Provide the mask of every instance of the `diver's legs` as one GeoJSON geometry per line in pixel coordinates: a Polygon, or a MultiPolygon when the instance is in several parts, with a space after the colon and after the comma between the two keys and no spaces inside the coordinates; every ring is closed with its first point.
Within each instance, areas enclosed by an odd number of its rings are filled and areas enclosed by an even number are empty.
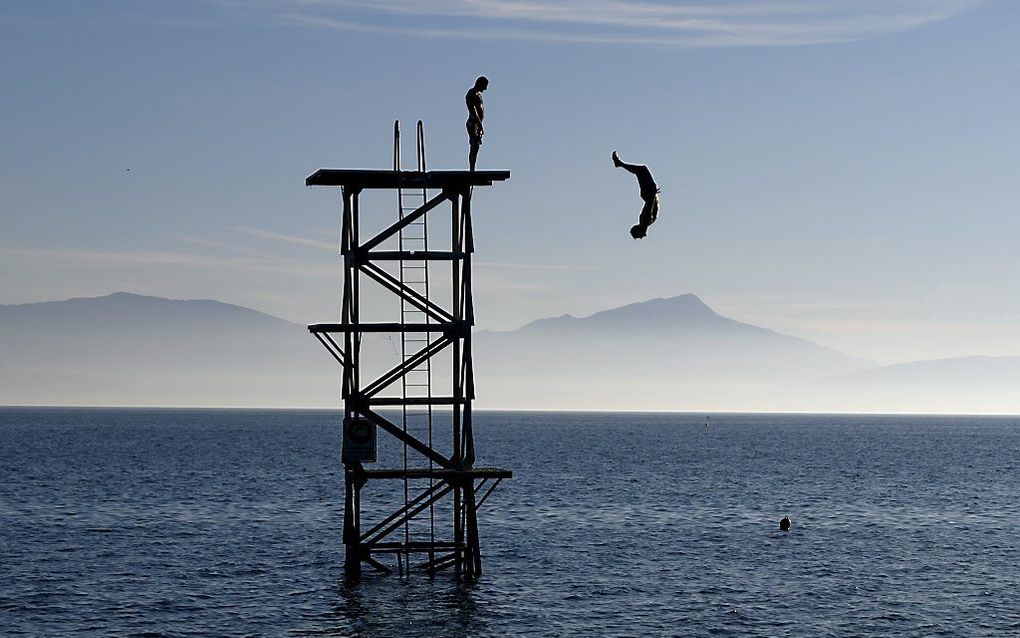
{"type": "Polygon", "coordinates": [[[469,157],[469,161],[470,171],[475,171],[476,163],[480,145],[481,144],[471,143],[470,146],[469,157]]]}
{"type": "Polygon", "coordinates": [[[620,160],[617,151],[613,151],[612,158],[615,166],[623,168],[633,174],[638,175],[642,169],[648,170],[644,165],[629,164],[620,160]]]}

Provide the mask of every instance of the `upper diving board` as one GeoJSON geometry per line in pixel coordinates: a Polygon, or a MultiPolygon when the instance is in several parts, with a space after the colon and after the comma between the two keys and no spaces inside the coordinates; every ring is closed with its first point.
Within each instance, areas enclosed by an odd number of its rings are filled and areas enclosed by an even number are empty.
{"type": "Polygon", "coordinates": [[[340,186],[361,189],[381,189],[414,188],[440,189],[452,187],[488,186],[497,181],[504,181],[510,178],[510,170],[482,170],[478,171],[456,170],[437,170],[424,172],[363,169],[330,169],[322,168],[306,178],[306,186],[340,186]]]}

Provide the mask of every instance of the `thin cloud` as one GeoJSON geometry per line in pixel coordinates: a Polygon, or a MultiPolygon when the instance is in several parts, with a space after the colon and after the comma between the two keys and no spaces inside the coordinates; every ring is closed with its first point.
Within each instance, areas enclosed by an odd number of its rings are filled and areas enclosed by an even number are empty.
{"type": "Polygon", "coordinates": [[[256,251],[229,244],[198,238],[190,235],[178,233],[170,233],[169,237],[183,241],[187,243],[208,248],[254,257],[266,259],[275,258],[275,255],[269,255],[263,252],[256,251]]]}
{"type": "Polygon", "coordinates": [[[337,267],[326,264],[313,264],[298,260],[214,257],[174,251],[138,251],[130,252],[35,249],[0,249],[0,268],[6,263],[11,263],[22,269],[28,265],[43,266],[53,269],[73,269],[77,271],[86,269],[125,268],[140,266],[161,266],[190,267],[202,269],[225,269],[250,272],[268,272],[297,275],[310,277],[335,278],[337,274],[337,267]]]}
{"type": "Polygon", "coordinates": [[[357,31],[441,38],[507,39],[689,47],[805,45],[858,40],[915,29],[951,18],[980,4],[986,0],[807,0],[784,2],[752,2],[745,0],[709,2],[683,2],[607,0],[430,0],[233,0],[230,7],[268,11],[271,16],[301,25],[357,31]]]}
{"type": "Polygon", "coordinates": [[[334,243],[277,233],[256,228],[240,226],[242,227],[232,227],[233,230],[254,236],[281,242],[310,246],[329,251],[334,253],[338,251],[338,243],[334,243]]]}
{"type": "Polygon", "coordinates": [[[523,263],[474,261],[474,267],[479,268],[523,270],[554,271],[596,271],[605,270],[605,267],[576,265],[556,264],[523,263]]]}

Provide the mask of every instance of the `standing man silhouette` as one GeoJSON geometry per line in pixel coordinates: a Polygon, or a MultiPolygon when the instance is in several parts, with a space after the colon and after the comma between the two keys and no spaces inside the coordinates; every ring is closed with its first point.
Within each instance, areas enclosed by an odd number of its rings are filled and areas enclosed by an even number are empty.
{"type": "Polygon", "coordinates": [[[489,82],[485,76],[481,76],[476,79],[473,87],[467,92],[465,99],[468,112],[468,117],[466,124],[469,140],[469,164],[471,172],[475,170],[477,157],[484,133],[483,125],[484,115],[483,99],[481,93],[487,89],[489,82]]]}
{"type": "Polygon", "coordinates": [[[644,165],[627,164],[620,159],[617,152],[613,150],[612,159],[616,167],[621,167],[636,176],[640,191],[640,196],[644,203],[639,218],[639,223],[630,228],[630,234],[635,239],[640,239],[646,236],[647,228],[656,220],[659,208],[659,189],[651,174],[650,170],[644,165]]]}

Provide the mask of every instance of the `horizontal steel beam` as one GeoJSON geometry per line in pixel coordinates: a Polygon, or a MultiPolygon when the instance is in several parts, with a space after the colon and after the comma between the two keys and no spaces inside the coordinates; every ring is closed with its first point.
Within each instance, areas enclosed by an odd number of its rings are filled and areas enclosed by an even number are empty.
{"type": "Polygon", "coordinates": [[[357,189],[437,188],[481,186],[491,185],[495,181],[504,181],[510,178],[510,170],[486,170],[476,171],[454,170],[440,170],[424,172],[363,169],[334,169],[322,168],[306,178],[306,186],[342,186],[357,189]]]}
{"type": "Polygon", "coordinates": [[[390,406],[413,405],[454,405],[467,403],[468,399],[464,398],[446,397],[409,397],[405,399],[401,397],[373,397],[364,399],[370,406],[390,406]]]}
{"type": "Polygon", "coordinates": [[[362,549],[374,553],[397,552],[426,552],[438,549],[457,549],[458,547],[456,543],[448,541],[438,541],[434,542],[424,541],[412,541],[407,543],[394,541],[368,545],[361,544],[362,549]]]}
{"type": "Polygon", "coordinates": [[[410,261],[451,261],[456,258],[462,259],[466,257],[467,253],[463,252],[441,251],[368,251],[359,256],[369,261],[395,261],[399,260],[410,261]]]}
{"type": "Polygon", "coordinates": [[[433,333],[449,333],[455,335],[461,334],[464,330],[469,329],[467,322],[461,321],[456,322],[428,323],[360,323],[355,324],[345,323],[328,323],[312,324],[308,326],[308,331],[314,334],[321,333],[344,333],[348,332],[360,333],[410,332],[433,333]]]}
{"type": "Polygon", "coordinates": [[[370,479],[416,479],[433,478],[443,480],[472,479],[484,478],[507,479],[512,478],[512,470],[497,468],[475,468],[463,470],[439,469],[411,468],[406,470],[402,469],[366,469],[359,473],[370,479]]]}

